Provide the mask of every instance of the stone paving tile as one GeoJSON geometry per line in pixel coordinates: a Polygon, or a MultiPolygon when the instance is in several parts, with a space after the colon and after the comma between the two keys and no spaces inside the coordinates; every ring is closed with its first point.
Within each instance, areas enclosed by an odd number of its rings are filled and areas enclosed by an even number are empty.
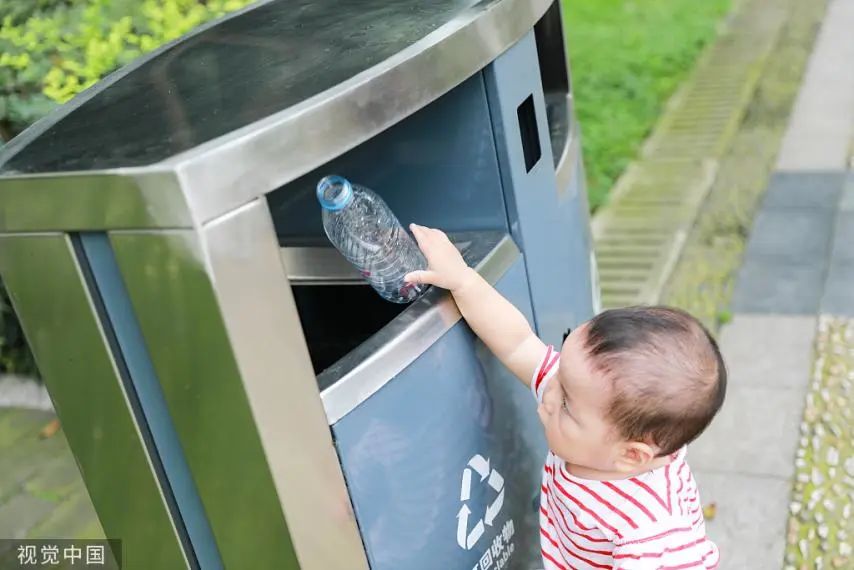
{"type": "Polygon", "coordinates": [[[36,472],[23,484],[27,492],[36,496],[48,497],[57,502],[76,492],[84,489],[79,471],[73,457],[69,454],[64,453],[45,464],[44,467],[36,472]]]}
{"type": "Polygon", "coordinates": [[[28,538],[42,538],[46,539],[60,537],[78,539],[104,539],[104,534],[90,500],[84,489],[74,493],[61,503],[54,506],[55,510],[39,524],[34,527],[28,534],[28,538]]]}
{"type": "MultiPolygon", "coordinates": [[[[846,183],[844,188],[842,197],[840,203],[839,210],[843,212],[854,212],[854,172],[849,171],[846,183]]],[[[852,150],[854,150],[854,142],[852,142],[852,150]]]]}
{"type": "Polygon", "coordinates": [[[812,338],[817,325],[817,318],[813,316],[791,316],[738,314],[720,332],[719,345],[728,367],[728,384],[730,388],[741,387],[768,388],[792,388],[803,389],[807,384],[813,356],[813,345],[812,338]]]}
{"type": "Polygon", "coordinates": [[[691,447],[691,465],[695,468],[708,471],[737,473],[761,476],[791,477],[794,472],[795,453],[799,437],[798,432],[806,389],[754,388],[736,386],[728,390],[726,400],[723,407],[710,426],[691,447]]]}
{"type": "Polygon", "coordinates": [[[828,3],[828,10],[816,43],[778,160],[778,168],[788,170],[845,169],[854,122],[854,74],[841,72],[850,69],[854,56],[854,44],[851,40],[850,31],[854,25],[854,3],[847,0],[833,0],[828,3]]]}
{"type": "Polygon", "coordinates": [[[837,216],[835,223],[833,243],[831,258],[831,265],[837,263],[854,262],[854,210],[847,212],[840,212],[837,216]]]}
{"type": "MultiPolygon", "coordinates": [[[[718,546],[721,552],[721,570],[781,570],[785,543],[784,538],[787,504],[791,483],[785,479],[726,473],[717,473],[693,469],[704,505],[713,502],[717,505],[715,518],[707,521],[707,533],[718,546]]],[[[691,459],[693,452],[689,450],[689,463],[691,459]]]]}
{"type": "Polygon", "coordinates": [[[73,462],[64,439],[56,436],[42,440],[34,434],[32,440],[26,440],[0,454],[0,518],[4,517],[6,513],[3,507],[3,502],[6,497],[16,494],[25,482],[54,463],[57,458],[67,456],[69,460],[73,462]]]}
{"type": "Polygon", "coordinates": [[[854,317],[854,258],[849,262],[840,262],[832,263],[829,269],[824,292],[821,302],[821,313],[838,316],[854,317]]]}
{"type": "Polygon", "coordinates": [[[830,251],[835,211],[831,209],[801,208],[767,209],[760,211],[754,222],[745,254],[745,263],[749,265],[754,256],[772,255],[788,263],[807,265],[814,264],[823,264],[830,251]]]}
{"type": "Polygon", "coordinates": [[[840,168],[844,165],[846,157],[841,144],[845,137],[845,132],[840,128],[836,129],[840,131],[831,141],[823,136],[810,133],[802,135],[796,150],[793,146],[780,153],[781,158],[778,162],[777,167],[782,170],[792,171],[807,170],[820,170],[840,168]]]}
{"type": "Polygon", "coordinates": [[[35,497],[26,493],[22,493],[13,497],[3,505],[4,516],[0,517],[0,538],[23,538],[31,528],[48,516],[57,507],[54,502],[35,497]]]}
{"type": "Polygon", "coordinates": [[[0,373],[0,407],[7,408],[20,408],[54,412],[53,406],[46,388],[42,383],[28,377],[0,373]]]}
{"type": "Polygon", "coordinates": [[[104,535],[62,431],[43,439],[39,437],[40,430],[55,416],[51,413],[33,410],[0,408],[0,538],[33,534],[46,538],[57,537],[98,537],[104,535]]]}
{"type": "Polygon", "coordinates": [[[838,171],[828,172],[776,172],[772,176],[763,199],[763,208],[815,208],[835,210],[845,181],[845,174],[838,171]]]}
{"type": "Polygon", "coordinates": [[[37,412],[21,409],[0,409],[0,451],[10,448],[19,443],[22,439],[34,436],[54,415],[46,412],[37,412]]]}
{"type": "Polygon", "coordinates": [[[805,265],[787,263],[786,259],[773,256],[754,256],[749,262],[744,264],[739,272],[734,290],[732,304],[733,311],[737,313],[764,313],[814,315],[818,310],[825,273],[824,263],[805,265]]]}

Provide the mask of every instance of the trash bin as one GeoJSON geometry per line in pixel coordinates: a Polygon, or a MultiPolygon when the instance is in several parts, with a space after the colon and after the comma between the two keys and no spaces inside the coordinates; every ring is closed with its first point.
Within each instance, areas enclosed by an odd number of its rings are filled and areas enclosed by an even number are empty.
{"type": "Polygon", "coordinates": [[[19,136],[0,153],[0,269],[107,537],[121,539],[125,568],[256,568],[353,569],[538,567],[537,511],[541,463],[546,450],[531,396],[492,357],[466,326],[448,293],[435,288],[407,307],[386,303],[372,292],[325,240],[313,189],[320,176],[336,172],[379,192],[405,224],[413,221],[446,229],[470,263],[526,314],[544,341],[559,345],[567,331],[596,311],[586,196],[558,3],[541,0],[354,2],[264,2],[205,26],[112,75],[19,136]]]}

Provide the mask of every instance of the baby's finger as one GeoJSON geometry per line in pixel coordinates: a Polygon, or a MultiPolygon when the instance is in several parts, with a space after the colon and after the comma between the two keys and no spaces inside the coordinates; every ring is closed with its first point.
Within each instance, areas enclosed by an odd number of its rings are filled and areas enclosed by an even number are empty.
{"type": "Polygon", "coordinates": [[[432,238],[442,240],[448,240],[447,235],[442,230],[435,228],[428,228],[429,233],[430,233],[432,238]]]}
{"type": "Polygon", "coordinates": [[[436,276],[435,272],[427,270],[418,270],[409,273],[404,276],[404,281],[408,283],[421,284],[434,284],[436,276]]]}
{"type": "Polygon", "coordinates": [[[412,223],[414,224],[410,224],[410,228],[414,236],[415,235],[420,235],[422,238],[430,236],[430,228],[412,223]]]}
{"type": "Polygon", "coordinates": [[[424,251],[426,246],[427,240],[427,235],[424,228],[415,224],[410,224],[410,229],[420,249],[424,251]]]}

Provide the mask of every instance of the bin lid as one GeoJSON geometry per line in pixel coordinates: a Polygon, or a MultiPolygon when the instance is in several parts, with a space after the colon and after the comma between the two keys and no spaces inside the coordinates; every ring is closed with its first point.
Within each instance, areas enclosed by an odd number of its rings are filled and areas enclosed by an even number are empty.
{"type": "Polygon", "coordinates": [[[258,4],[211,23],[117,71],[31,127],[0,150],[0,177],[45,174],[115,172],[119,169],[182,169],[182,186],[192,186],[195,178],[225,195],[238,185],[239,203],[269,191],[325,163],[409,115],[471,76],[529,31],[551,3],[547,0],[275,0],[258,4]]]}

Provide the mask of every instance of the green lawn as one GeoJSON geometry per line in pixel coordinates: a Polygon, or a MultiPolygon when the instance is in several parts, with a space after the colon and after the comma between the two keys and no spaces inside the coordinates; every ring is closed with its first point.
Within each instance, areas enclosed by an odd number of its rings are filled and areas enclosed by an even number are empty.
{"type": "Polygon", "coordinates": [[[687,75],[704,45],[715,37],[717,27],[730,7],[730,0],[562,0],[569,47],[576,112],[580,120],[591,210],[606,202],[608,192],[627,165],[637,154],[643,141],[650,132],[668,98],[687,75]]]}

